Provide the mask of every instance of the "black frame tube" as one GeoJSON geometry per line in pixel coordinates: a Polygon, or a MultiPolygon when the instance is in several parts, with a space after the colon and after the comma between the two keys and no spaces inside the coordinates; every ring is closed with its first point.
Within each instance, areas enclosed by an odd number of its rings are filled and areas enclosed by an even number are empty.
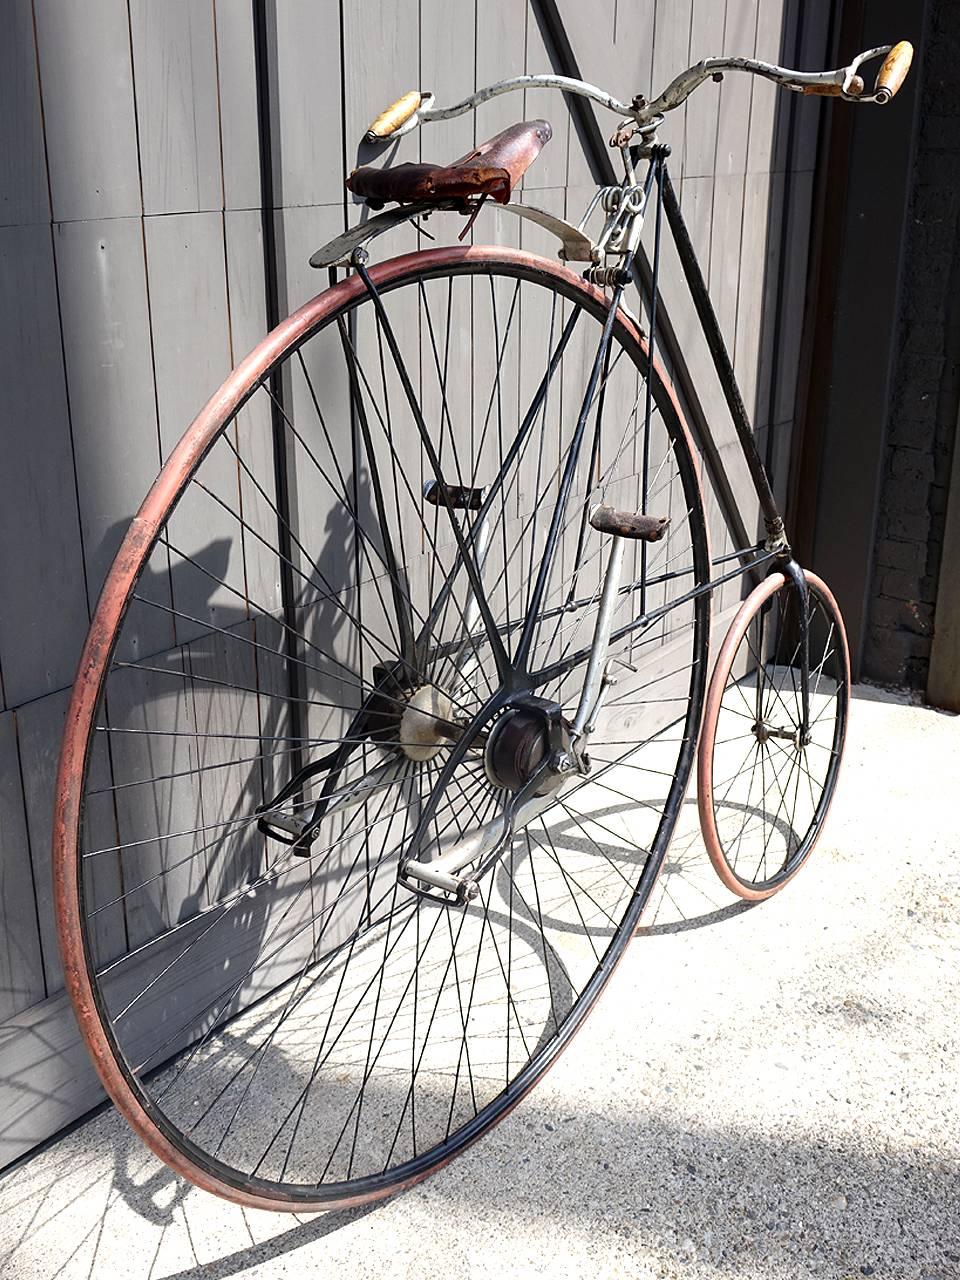
{"type": "Polygon", "coordinates": [[[662,184],[664,205],[686,280],[737,434],[763,514],[766,530],[771,539],[780,540],[784,535],[784,523],[757,448],[753,431],[735,376],[733,368],[694,248],[668,171],[665,165],[662,184]]]}

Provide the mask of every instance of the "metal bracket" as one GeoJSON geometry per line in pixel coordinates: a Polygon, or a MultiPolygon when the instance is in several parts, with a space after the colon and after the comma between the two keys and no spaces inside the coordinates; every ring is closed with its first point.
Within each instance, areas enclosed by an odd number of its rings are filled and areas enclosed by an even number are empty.
{"type": "Polygon", "coordinates": [[[597,263],[601,262],[601,252],[597,245],[580,229],[553,214],[532,205],[520,204],[511,202],[501,206],[520,217],[534,222],[561,240],[562,246],[559,256],[565,261],[597,263]]]}
{"type": "Polygon", "coordinates": [[[358,247],[395,227],[432,211],[436,206],[421,203],[401,206],[382,212],[349,229],[320,248],[309,258],[309,266],[317,268],[351,265],[351,257],[358,247]]]}
{"type": "MultiPolygon", "coordinates": [[[[316,251],[310,258],[310,266],[316,268],[351,265],[351,256],[358,247],[401,224],[439,210],[461,211],[455,206],[421,202],[402,206],[379,213],[338,236],[316,251]]],[[[509,202],[500,207],[520,217],[534,222],[557,237],[562,245],[560,256],[564,261],[598,263],[601,259],[600,250],[584,232],[566,221],[536,206],[509,202]]]]}

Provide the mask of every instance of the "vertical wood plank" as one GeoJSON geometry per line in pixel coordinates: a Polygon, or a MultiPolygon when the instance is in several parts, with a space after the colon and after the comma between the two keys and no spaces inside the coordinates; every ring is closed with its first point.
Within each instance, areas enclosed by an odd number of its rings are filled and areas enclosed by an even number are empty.
{"type": "Polygon", "coordinates": [[[748,173],[744,185],[743,224],[735,340],[733,344],[734,368],[748,414],[755,426],[760,427],[757,374],[760,347],[763,341],[765,322],[764,307],[767,297],[770,238],[770,175],[763,173],[748,173]]]}
{"type": "MultiPolygon", "coordinates": [[[[265,392],[255,395],[238,416],[235,441],[246,468],[257,478],[257,485],[241,466],[239,480],[243,517],[249,528],[241,529],[247,592],[254,608],[271,614],[281,607],[279,561],[270,549],[277,520],[270,504],[275,500],[269,400],[265,392]]],[[[258,211],[227,211],[224,222],[231,351],[231,363],[236,365],[261,338],[266,329],[261,218],[258,211]]]]}
{"type": "Polygon", "coordinates": [[[222,218],[215,212],[147,219],[145,224],[146,254],[150,293],[150,313],[162,455],[167,456],[199,410],[230,370],[230,361],[222,218]]]}
{"type": "MultiPolygon", "coordinates": [[[[796,51],[796,65],[802,69],[824,69],[827,64],[827,45],[831,16],[831,6],[803,6],[803,19],[799,47],[796,51]]],[[[797,135],[794,167],[799,171],[812,171],[816,163],[816,158],[820,113],[831,106],[831,101],[815,96],[798,103],[797,135]],[[800,110],[804,106],[808,106],[808,110],[800,110]]],[[[867,74],[875,75],[871,67],[867,74]]],[[[834,110],[841,104],[833,103],[834,110]]]]}
{"type": "Polygon", "coordinates": [[[46,140],[54,218],[69,219],[117,217],[141,213],[141,201],[127,6],[114,0],[90,0],[82,5],[65,5],[56,0],[35,0],[35,7],[46,140]]]}
{"type": "MultiPolygon", "coordinates": [[[[714,179],[712,175],[700,177],[687,176],[683,182],[681,192],[682,213],[699,260],[705,278],[709,280],[712,240],[712,228],[714,185],[714,179]]],[[[681,276],[677,283],[685,289],[681,276]]]]}
{"type": "MultiPolygon", "coordinates": [[[[528,4],[485,5],[482,0],[477,0],[476,39],[476,84],[478,88],[495,83],[499,80],[523,74],[526,66],[526,28],[528,23],[535,21],[528,4]]],[[[516,121],[519,99],[511,95],[504,95],[493,99],[479,107],[476,114],[476,129],[478,140],[491,136],[516,121]]],[[[548,110],[547,117],[553,119],[548,110]]]]}
{"type": "MultiPolygon", "coordinates": [[[[687,102],[685,166],[685,176],[713,176],[716,165],[720,87],[708,83],[701,86],[687,102]]],[[[734,4],[737,0],[693,0],[689,59],[690,65],[704,58],[720,56],[723,48],[724,19],[727,3],[734,4]]]]}
{"type": "MultiPolygon", "coordinates": [[[[276,43],[271,49],[273,64],[270,68],[273,122],[274,198],[276,206],[330,204],[342,201],[340,18],[338,0],[286,0],[268,7],[268,27],[275,23],[276,43]]],[[[379,39],[371,39],[366,30],[366,20],[375,21],[371,5],[364,5],[363,35],[353,53],[359,60],[357,74],[372,74],[375,68],[364,58],[364,50],[381,47],[379,39]]],[[[382,87],[383,81],[373,74],[369,88],[382,87]]],[[[415,23],[409,38],[416,39],[415,23]]]]}
{"type": "Polygon", "coordinates": [[[261,755],[276,754],[287,761],[286,744],[260,740],[261,704],[257,689],[259,652],[254,646],[259,640],[257,624],[241,618],[229,628],[194,639],[187,647],[187,665],[191,674],[190,693],[197,732],[196,761],[201,820],[205,833],[199,844],[209,844],[215,835],[219,837],[199,860],[202,875],[201,897],[204,905],[218,903],[261,872],[264,838],[248,819],[263,798],[261,755]]]}
{"type": "Polygon", "coordinates": [[[72,452],[65,390],[50,230],[42,225],[0,228],[0,381],[4,389],[3,465],[0,469],[0,590],[4,604],[0,612],[0,652],[7,703],[12,706],[68,684],[72,678],[87,621],[72,452]]]}
{"type": "Polygon", "coordinates": [[[219,81],[219,106],[222,147],[224,205],[227,210],[258,209],[260,204],[260,189],[255,67],[252,16],[252,6],[232,0],[216,0],[215,9],[216,52],[219,81]]]}
{"type": "Polygon", "coordinates": [[[741,174],[718,173],[713,184],[712,220],[710,230],[710,266],[708,279],[711,297],[727,348],[732,354],[735,338],[741,262],[740,258],[744,192],[744,180],[741,174]]]}
{"type": "MultiPolygon", "coordinates": [[[[787,105],[784,90],[774,83],[758,77],[754,83],[747,162],[748,173],[765,173],[771,171],[773,163],[776,121],[787,105]]],[[[761,60],[782,65],[785,56],[784,43],[786,37],[784,0],[774,0],[758,7],[755,57],[761,60]]]]}
{"type": "MultiPolygon", "coordinates": [[[[386,166],[419,159],[421,140],[417,131],[385,146],[372,147],[360,142],[370,122],[393,101],[413,87],[420,88],[418,0],[341,0],[343,43],[342,59],[343,131],[346,172],[361,164],[386,166]]],[[[384,257],[417,247],[418,235],[407,225],[387,234],[378,244],[384,257]]],[[[361,205],[351,196],[346,205],[348,222],[356,221],[361,205]]],[[[435,132],[426,139],[430,147],[443,140],[443,125],[428,126],[435,132]]],[[[338,160],[334,173],[342,174],[343,160],[338,160]]],[[[335,198],[340,199],[343,191],[339,187],[335,198]]]]}
{"type": "MultiPolygon", "coordinates": [[[[477,0],[420,0],[420,84],[435,94],[437,103],[447,105],[461,100],[475,90],[477,0]]],[[[447,163],[466,153],[491,134],[478,132],[482,126],[475,113],[469,112],[460,117],[428,126],[421,135],[421,154],[424,159],[447,163]]],[[[499,70],[496,78],[504,78],[507,73],[499,70]]]]}
{"type": "Polygon", "coordinates": [[[217,68],[213,6],[189,0],[165,0],[160,6],[147,0],[129,0],[144,213],[148,214],[217,209],[222,206],[217,88],[217,68]]]}
{"type": "MultiPolygon", "coordinates": [[[[53,908],[51,859],[53,798],[61,735],[69,697],[69,689],[21,706],[16,714],[23,773],[24,793],[23,800],[27,823],[40,934],[43,967],[48,995],[58,991],[63,985],[53,908]]],[[[121,892],[116,856],[108,855],[87,869],[92,878],[87,882],[99,901],[111,901],[121,892]]],[[[103,943],[105,956],[115,953],[122,940],[122,920],[116,911],[99,917],[93,932],[96,943],[103,943]]],[[[88,808],[90,820],[85,828],[91,841],[105,840],[114,844],[112,828],[100,797],[93,797],[88,808]]],[[[90,775],[91,789],[110,785],[104,758],[98,748],[94,755],[90,775]]]]}
{"type": "MultiPolygon", "coordinates": [[[[745,172],[748,134],[750,121],[751,100],[755,77],[745,73],[731,72],[726,74],[720,88],[718,120],[716,169],[718,176],[745,172]]],[[[722,53],[724,57],[752,57],[755,51],[757,12],[752,6],[728,0],[723,38],[722,53]]],[[[705,85],[694,96],[707,93],[705,85]]]]}
{"type": "MultiPolygon", "coordinates": [[[[222,218],[216,213],[203,213],[147,219],[146,240],[155,374],[162,454],[167,457],[193,418],[229,372],[230,360],[222,218]]],[[[207,623],[232,626],[243,603],[229,587],[242,590],[244,576],[237,461],[227,442],[222,439],[214,445],[204,467],[204,487],[188,486],[169,524],[169,535],[175,547],[195,563],[174,560],[172,579],[177,641],[183,643],[206,629],[207,623]],[[229,584],[221,588],[202,569],[229,584]]]]}
{"type": "MultiPolygon", "coordinates": [[[[568,174],[567,165],[568,138],[572,121],[560,94],[555,90],[532,90],[523,92],[523,119],[546,118],[552,123],[553,136],[524,176],[522,186],[523,192],[538,191],[549,188],[566,188],[568,174]]],[[[526,26],[526,74],[541,74],[552,69],[538,24],[531,13],[526,26]]],[[[513,104],[518,113],[514,118],[519,119],[519,98],[515,96],[513,104]]]]}
{"type": "Polygon", "coordinates": [[[31,865],[29,856],[14,712],[0,715],[0,1023],[45,997],[45,987],[31,865]]]}
{"type": "MultiPolygon", "coordinates": [[[[682,71],[689,65],[691,27],[693,0],[657,0],[655,34],[651,83],[651,94],[658,95],[682,71]]],[[[668,114],[660,133],[661,139],[672,146],[671,170],[675,177],[682,179],[686,169],[685,153],[687,105],[668,114]]]]}
{"type": "MultiPolygon", "coordinates": [[[[476,85],[480,88],[500,80],[525,73],[526,23],[533,20],[528,3],[520,4],[485,6],[477,25],[476,52],[476,85]]],[[[481,106],[476,113],[476,136],[481,140],[494,135],[518,119],[518,105],[522,100],[513,95],[502,95],[481,106]]],[[[484,211],[482,232],[478,232],[478,239],[500,244],[519,246],[520,229],[517,218],[494,209],[484,211]]],[[[558,112],[565,110],[559,98],[543,111],[552,124],[558,112]]],[[[552,139],[548,146],[553,147],[555,143],[552,139]]]]}
{"type": "Polygon", "coordinates": [[[746,326],[751,311],[748,306],[743,326],[738,323],[738,348],[744,342],[754,349],[756,362],[755,423],[760,427],[765,426],[772,418],[771,390],[776,350],[776,318],[783,288],[780,266],[781,258],[781,227],[784,216],[785,182],[783,174],[767,175],[764,183],[766,190],[763,199],[766,232],[763,265],[762,298],[758,305],[759,315],[756,326],[751,332],[746,326]]]}
{"type": "MultiPolygon", "coordinates": [[[[61,223],[54,231],[61,296],[63,337],[72,420],[89,601],[91,609],[128,524],[159,470],[160,456],[142,227],[139,218],[61,223]]],[[[130,652],[151,653],[168,647],[171,629],[152,611],[145,609],[128,614],[127,635],[130,652]]],[[[159,572],[151,586],[141,586],[168,602],[164,573],[159,572]]]]}
{"type": "Polygon", "coordinates": [[[34,34],[30,0],[13,0],[3,8],[3,38],[0,42],[0,225],[17,225],[48,220],[50,214],[34,34]]]}
{"type": "MultiPolygon", "coordinates": [[[[201,830],[196,837],[190,833],[204,825],[197,775],[198,747],[187,660],[182,648],[151,656],[149,663],[113,672],[107,685],[108,723],[115,732],[111,734],[113,782],[116,787],[117,832],[124,886],[129,895],[125,903],[127,935],[131,948],[150,941],[181,920],[185,920],[205,905],[204,857],[201,852],[214,836],[201,830]]],[[[83,842],[86,854],[108,847],[92,843],[93,836],[83,842]]]]}

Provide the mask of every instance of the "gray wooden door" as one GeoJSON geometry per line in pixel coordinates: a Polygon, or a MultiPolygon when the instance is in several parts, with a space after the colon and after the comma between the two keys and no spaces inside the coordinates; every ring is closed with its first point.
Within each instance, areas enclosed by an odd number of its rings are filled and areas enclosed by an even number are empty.
{"type": "MultiPolygon", "coordinates": [[[[53,776],[69,686],[92,607],[121,535],[165,456],[199,406],[265,328],[258,119],[250,0],[84,0],[8,0],[0,49],[0,914],[0,1167],[102,1099],[63,993],[52,914],[49,854],[53,776]]],[[[551,69],[535,7],[510,0],[276,0],[268,5],[273,79],[272,127],[280,306],[294,308],[325,284],[306,264],[310,253],[354,217],[342,181],[367,122],[387,103],[412,87],[428,87],[442,103],[510,74],[551,69]]],[[[819,107],[807,101],[795,116],[770,84],[734,77],[703,90],[665,128],[674,176],[759,436],[774,432],[778,487],[783,489],[792,424],[819,107]]],[[[560,0],[559,10],[585,76],[626,97],[658,87],[692,60],[726,51],[817,68],[824,62],[826,16],[799,21],[798,0],[597,0],[589,6],[560,0]]],[[[501,97],[470,116],[405,140],[395,159],[448,159],[522,116],[547,115],[555,137],[528,175],[520,197],[577,220],[594,187],[577,135],[559,95],[527,94],[527,102],[501,97]]],[[[756,522],[750,488],[708,354],[668,251],[664,299],[749,525],[756,522]]],[[[473,230],[473,240],[506,242],[554,255],[557,246],[538,228],[486,212],[473,230]]],[[[720,504],[708,494],[715,555],[730,546],[720,504]]],[[[416,247],[417,233],[406,227],[377,244],[380,256],[416,247]]],[[[738,599],[735,585],[718,602],[721,625],[738,599]]]]}

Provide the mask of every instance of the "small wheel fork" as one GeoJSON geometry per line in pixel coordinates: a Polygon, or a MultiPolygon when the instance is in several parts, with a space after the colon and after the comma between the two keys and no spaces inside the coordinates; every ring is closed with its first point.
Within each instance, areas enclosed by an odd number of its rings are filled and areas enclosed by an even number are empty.
{"type": "Polygon", "coordinates": [[[810,600],[808,584],[803,569],[794,558],[790,556],[778,567],[790,579],[798,595],[800,635],[799,639],[801,668],[801,722],[798,735],[800,746],[807,746],[810,740],[810,712],[809,689],[810,671],[809,648],[810,600]]]}

